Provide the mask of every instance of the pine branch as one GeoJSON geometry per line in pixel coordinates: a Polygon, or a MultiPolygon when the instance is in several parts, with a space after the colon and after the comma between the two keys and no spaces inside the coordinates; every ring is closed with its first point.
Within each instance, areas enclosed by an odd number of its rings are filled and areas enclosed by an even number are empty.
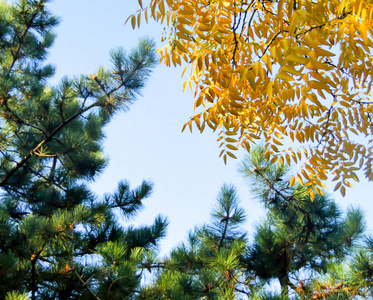
{"type": "Polygon", "coordinates": [[[40,148],[46,144],[60,131],[67,125],[81,115],[87,111],[95,107],[100,106],[100,101],[95,102],[89,106],[81,110],[72,116],[61,123],[45,138],[27,155],[19,162],[17,162],[15,166],[4,176],[0,182],[0,187],[1,187],[5,186],[10,177],[18,171],[21,167],[25,165],[26,162],[36,155],[36,154],[40,148]]]}
{"type": "Polygon", "coordinates": [[[218,251],[220,250],[223,245],[223,242],[226,236],[226,233],[228,228],[229,216],[227,219],[226,217],[225,224],[222,236],[221,235],[220,241],[218,247],[218,251]]]}
{"type": "Polygon", "coordinates": [[[86,290],[92,295],[94,299],[99,300],[101,300],[89,287],[87,284],[87,281],[85,282],[76,270],[76,268],[74,271],[79,280],[79,281],[86,290]]]}
{"type": "Polygon", "coordinates": [[[29,23],[30,24],[27,24],[25,29],[21,37],[20,37],[18,45],[16,50],[14,54],[12,52],[13,58],[13,60],[9,69],[9,73],[13,67],[14,67],[15,63],[18,59],[18,56],[22,46],[24,40],[27,34],[31,27],[32,23],[36,17],[39,13],[39,10],[36,10],[35,14],[32,17],[29,23]]]}

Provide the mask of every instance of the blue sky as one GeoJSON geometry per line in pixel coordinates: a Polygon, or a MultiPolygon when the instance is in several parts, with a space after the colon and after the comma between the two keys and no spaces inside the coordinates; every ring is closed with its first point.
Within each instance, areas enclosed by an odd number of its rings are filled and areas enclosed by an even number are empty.
{"type": "MultiPolygon", "coordinates": [[[[118,114],[106,129],[105,152],[110,158],[109,165],[103,174],[91,187],[100,195],[114,191],[119,180],[128,179],[134,188],[144,179],[151,179],[155,185],[153,194],[145,203],[145,208],[136,219],[135,224],[150,224],[156,215],[161,214],[169,216],[170,224],[167,237],[162,243],[162,253],[166,253],[184,239],[188,231],[196,225],[206,222],[220,187],[224,183],[232,183],[237,187],[242,206],[246,209],[248,217],[247,231],[251,233],[253,229],[252,225],[264,215],[260,204],[250,197],[249,190],[244,181],[237,172],[237,165],[245,154],[243,150],[238,152],[238,160],[228,160],[227,166],[219,156],[220,150],[216,141],[217,135],[208,131],[201,134],[196,130],[192,135],[188,130],[181,134],[182,126],[193,113],[194,98],[190,91],[182,92],[183,77],[181,78],[182,68],[168,68],[159,64],[155,70],[141,96],[128,112],[118,114]]],[[[145,36],[153,37],[160,48],[161,26],[152,22],[148,26],[144,23],[140,29],[132,30],[131,24],[123,25],[128,16],[139,8],[136,0],[55,0],[49,4],[50,11],[61,17],[61,24],[56,28],[57,38],[48,60],[57,67],[57,72],[51,84],[57,83],[61,77],[93,73],[100,66],[110,67],[109,56],[110,50],[119,47],[129,50],[137,44],[139,38],[145,36]]],[[[359,206],[366,212],[368,232],[372,232],[373,224],[372,183],[368,183],[361,174],[361,182],[348,191],[344,199],[338,193],[332,194],[343,209],[350,205],[359,206]]],[[[334,186],[331,182],[326,185],[331,192],[334,186]]]]}

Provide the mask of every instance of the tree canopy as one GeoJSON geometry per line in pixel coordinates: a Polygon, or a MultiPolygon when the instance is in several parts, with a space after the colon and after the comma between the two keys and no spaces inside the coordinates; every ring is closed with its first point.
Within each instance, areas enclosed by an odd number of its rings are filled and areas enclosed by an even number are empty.
{"type": "Polygon", "coordinates": [[[129,17],[133,27],[140,26],[142,17],[155,19],[165,25],[164,39],[167,43],[159,52],[164,63],[169,66],[187,64],[184,72],[191,72],[184,88],[188,85],[195,92],[197,112],[185,126],[195,124],[201,132],[206,126],[218,131],[222,157],[226,161],[228,156],[235,157],[234,151],[241,147],[248,149],[258,140],[264,140],[267,151],[266,159],[274,162],[279,160],[281,164],[301,163],[295,179],[308,186],[307,192],[322,193],[323,181],[333,174],[336,188],[343,196],[353,180],[358,181],[357,170],[363,169],[367,180],[373,180],[372,104],[370,94],[373,80],[371,70],[373,66],[372,49],[373,4],[367,0],[332,1],[290,0],[269,1],[265,0],[151,0],[148,7],[139,0],[141,8],[137,14],[129,17]],[[292,141],[292,147],[287,147],[288,141],[292,141]]]}
{"type": "Polygon", "coordinates": [[[56,86],[49,86],[47,82],[54,73],[54,67],[45,63],[48,51],[54,40],[53,28],[58,24],[58,19],[47,10],[47,0],[22,0],[16,3],[0,2],[0,242],[0,299],[7,299],[65,299],[121,299],[135,295],[140,288],[143,272],[155,259],[159,240],[164,237],[168,221],[163,215],[156,217],[153,224],[137,228],[125,225],[123,221],[134,218],[139,210],[144,207],[143,201],[152,194],[153,184],[149,181],[144,181],[134,190],[126,180],[119,182],[116,192],[100,197],[94,194],[89,186],[105,168],[107,161],[102,149],[104,135],[103,128],[118,111],[127,109],[134,102],[157,62],[153,40],[142,39],[137,47],[127,53],[122,48],[111,53],[112,69],[99,68],[94,74],[73,78],[66,77],[56,86]]]}
{"type": "Polygon", "coordinates": [[[296,184],[291,187],[289,183],[289,168],[264,161],[264,148],[254,148],[244,162],[241,169],[243,175],[247,178],[251,192],[264,207],[267,215],[250,231],[246,228],[247,219],[245,210],[241,206],[235,186],[226,184],[221,187],[216,200],[216,205],[211,212],[211,221],[191,231],[186,241],[176,247],[164,261],[153,284],[149,286],[147,291],[151,299],[324,299],[351,299],[355,296],[370,297],[372,288],[371,279],[371,239],[361,248],[365,225],[362,210],[350,208],[345,215],[329,196],[316,195],[313,203],[306,191],[306,187],[296,184]],[[281,285],[281,293],[273,287],[281,285]]]}

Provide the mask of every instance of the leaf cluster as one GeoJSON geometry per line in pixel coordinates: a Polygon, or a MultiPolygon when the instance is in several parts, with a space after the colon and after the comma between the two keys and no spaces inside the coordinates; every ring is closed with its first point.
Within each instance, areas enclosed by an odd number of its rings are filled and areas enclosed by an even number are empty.
{"type": "Polygon", "coordinates": [[[167,30],[163,38],[167,43],[159,51],[162,62],[168,66],[187,64],[183,73],[191,71],[183,88],[189,85],[196,98],[194,107],[201,109],[183,127],[196,125],[202,133],[206,126],[219,133],[221,155],[226,162],[228,156],[235,158],[234,151],[241,147],[249,149],[259,140],[264,141],[267,151],[265,160],[273,162],[280,160],[282,166],[286,164],[301,164],[301,168],[296,177],[301,184],[306,184],[308,193],[322,193],[323,182],[333,174],[337,189],[344,195],[352,180],[359,181],[356,171],[363,169],[366,178],[373,181],[372,162],[372,101],[371,97],[372,79],[372,22],[373,4],[369,1],[316,1],[281,0],[275,1],[253,0],[226,0],[222,1],[192,0],[152,0],[147,8],[139,1],[141,8],[136,15],[130,16],[133,27],[140,26],[140,17],[151,18],[165,25],[167,30]],[[285,145],[290,141],[295,145],[290,148],[285,145]]]}

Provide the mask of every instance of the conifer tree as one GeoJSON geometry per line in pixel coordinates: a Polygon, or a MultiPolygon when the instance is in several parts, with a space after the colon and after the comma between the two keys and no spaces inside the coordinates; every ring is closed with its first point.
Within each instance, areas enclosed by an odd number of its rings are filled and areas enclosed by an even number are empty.
{"type": "Polygon", "coordinates": [[[317,280],[312,283],[313,294],[312,299],[371,299],[373,296],[373,246],[372,237],[366,237],[363,243],[357,247],[353,253],[344,261],[337,261],[328,271],[326,275],[317,280]]]}
{"type": "Polygon", "coordinates": [[[0,299],[25,299],[29,296],[33,299],[121,299],[135,296],[140,287],[142,270],[154,260],[158,240],[165,235],[167,219],[161,216],[157,217],[152,225],[137,228],[121,226],[120,218],[132,219],[143,206],[143,200],[151,195],[153,184],[145,180],[138,188],[132,189],[127,181],[120,182],[116,191],[103,197],[96,196],[87,186],[104,170],[107,160],[102,151],[103,128],[116,112],[127,109],[140,93],[156,62],[154,43],[144,38],[135,49],[128,53],[121,49],[111,52],[112,69],[101,68],[94,74],[77,78],[64,78],[58,86],[52,87],[46,83],[54,72],[54,67],[44,62],[54,40],[53,27],[58,24],[58,19],[46,10],[47,0],[21,0],[14,5],[0,0],[0,185],[1,189],[0,206],[0,299]]]}
{"type": "Polygon", "coordinates": [[[237,294],[243,294],[247,293],[242,285],[243,271],[240,263],[241,257],[246,251],[247,242],[245,233],[241,226],[245,220],[245,212],[239,205],[238,195],[234,186],[223,185],[217,198],[217,206],[211,211],[211,222],[190,232],[187,241],[174,249],[162,265],[159,273],[153,286],[149,287],[146,291],[152,296],[147,299],[236,299],[237,294]]]}
{"type": "Polygon", "coordinates": [[[361,249],[356,256],[351,256],[363,236],[364,222],[362,211],[350,208],[344,216],[334,201],[327,196],[317,195],[312,202],[304,187],[295,184],[290,186],[290,169],[279,164],[269,164],[264,157],[265,149],[258,147],[252,150],[242,165],[241,171],[247,177],[252,192],[264,205],[266,216],[254,229],[252,242],[245,233],[245,211],[239,206],[237,192],[233,186],[223,185],[217,199],[217,204],[211,214],[211,222],[190,232],[186,242],[175,248],[164,262],[157,265],[159,272],[153,285],[144,290],[143,299],[253,299],[257,300],[316,299],[349,299],[355,295],[370,295],[372,256],[367,249],[361,249]],[[271,287],[276,280],[281,287],[281,294],[271,287]],[[339,267],[345,274],[335,273],[339,267]]]}
{"type": "Polygon", "coordinates": [[[345,218],[335,202],[326,195],[316,195],[312,202],[307,192],[307,188],[298,184],[291,185],[289,181],[289,167],[269,163],[264,157],[265,149],[257,146],[244,161],[241,170],[248,179],[253,193],[264,205],[267,212],[266,220],[258,225],[254,237],[254,241],[244,260],[250,273],[261,279],[268,281],[275,278],[281,283],[281,293],[283,298],[287,298],[289,287],[301,297],[308,299],[313,293],[311,288],[297,276],[301,274],[313,274],[316,278],[326,273],[330,265],[336,260],[345,260],[352,248],[362,236],[365,227],[362,212],[358,209],[349,209],[345,218]]]}

